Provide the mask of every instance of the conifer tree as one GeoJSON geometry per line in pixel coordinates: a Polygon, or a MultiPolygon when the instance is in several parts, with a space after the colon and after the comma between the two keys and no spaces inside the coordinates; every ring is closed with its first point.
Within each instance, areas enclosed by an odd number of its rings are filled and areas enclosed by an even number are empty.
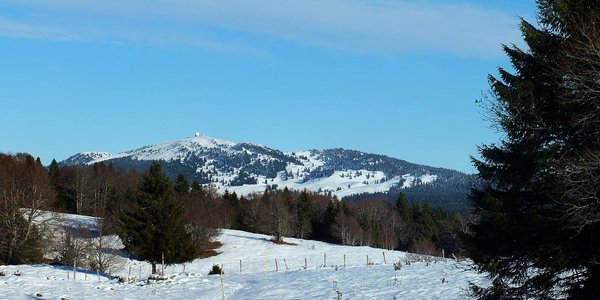
{"type": "Polygon", "coordinates": [[[48,170],[52,184],[57,184],[60,170],[57,161],[54,159],[53,158],[48,168],[48,170]]]}
{"type": "Polygon", "coordinates": [[[182,194],[188,193],[190,191],[190,187],[186,178],[181,174],[179,174],[176,179],[175,181],[174,188],[175,192],[182,194]]]}
{"type": "Polygon", "coordinates": [[[311,225],[312,217],[314,213],[314,204],[310,201],[308,193],[305,189],[301,193],[298,199],[298,206],[296,220],[297,218],[297,232],[299,238],[307,238],[311,232],[311,225]]]}
{"type": "Polygon", "coordinates": [[[424,203],[426,204],[420,205],[416,204],[412,210],[414,213],[415,235],[416,240],[429,240],[436,236],[438,232],[437,227],[436,221],[433,216],[431,207],[428,203],[424,203]]]}
{"type": "Polygon", "coordinates": [[[406,194],[401,192],[398,197],[397,201],[396,202],[396,209],[398,213],[404,222],[411,222],[412,220],[412,214],[410,206],[407,199],[406,194]]]}
{"type": "Polygon", "coordinates": [[[592,299],[600,294],[600,225],[600,209],[598,187],[592,183],[599,177],[599,164],[588,166],[593,157],[598,157],[599,95],[589,91],[598,91],[600,68],[593,72],[581,72],[600,65],[598,47],[589,56],[581,55],[573,45],[584,49],[600,45],[600,1],[578,0],[538,0],[540,28],[522,20],[521,30],[528,49],[504,47],[514,69],[513,73],[499,68],[500,78],[490,77],[492,100],[489,108],[498,126],[506,135],[499,145],[487,145],[480,148],[482,159],[474,162],[485,185],[471,192],[471,199],[478,221],[471,226],[472,234],[465,239],[468,254],[479,268],[489,274],[493,284],[488,288],[474,287],[475,295],[482,299],[503,299],[526,298],[550,299],[557,298],[592,299]],[[572,192],[575,186],[585,186],[584,190],[597,192],[585,196],[572,192]],[[587,164],[589,175],[582,181],[578,176],[579,167],[587,164]],[[595,35],[597,39],[595,44],[586,40],[595,35]],[[594,153],[591,158],[585,153],[594,153]]]}
{"type": "Polygon", "coordinates": [[[190,235],[186,230],[184,219],[185,212],[183,205],[172,197],[173,189],[171,182],[163,173],[159,163],[153,163],[148,173],[143,176],[136,191],[129,191],[128,195],[134,204],[133,208],[123,213],[120,218],[121,222],[120,235],[126,249],[143,260],[149,261],[152,265],[152,273],[156,275],[156,264],[161,262],[164,255],[164,262],[168,264],[190,261],[194,258],[194,250],[190,235]]]}

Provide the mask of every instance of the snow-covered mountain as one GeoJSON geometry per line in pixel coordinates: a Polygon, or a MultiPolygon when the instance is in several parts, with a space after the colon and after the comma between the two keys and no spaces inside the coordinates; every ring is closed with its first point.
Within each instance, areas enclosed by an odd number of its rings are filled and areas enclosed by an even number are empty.
{"type": "Polygon", "coordinates": [[[134,169],[141,172],[146,171],[152,161],[161,160],[166,173],[173,178],[182,173],[191,181],[196,180],[203,184],[212,184],[221,192],[227,190],[242,194],[262,192],[266,189],[287,188],[300,190],[305,189],[324,194],[334,195],[340,198],[355,195],[400,191],[425,190],[426,195],[432,195],[434,189],[457,189],[466,192],[471,176],[457,171],[415,164],[387,156],[342,149],[313,150],[293,152],[284,152],[261,145],[246,142],[236,143],[201,135],[143,147],[112,155],[104,152],[82,152],[62,161],[62,165],[89,165],[100,162],[111,163],[117,168],[134,169]]]}
{"type": "Polygon", "coordinates": [[[92,164],[97,161],[104,160],[102,159],[110,158],[111,154],[106,152],[81,152],[61,162],[61,164],[66,165],[83,165],[92,164]]]}

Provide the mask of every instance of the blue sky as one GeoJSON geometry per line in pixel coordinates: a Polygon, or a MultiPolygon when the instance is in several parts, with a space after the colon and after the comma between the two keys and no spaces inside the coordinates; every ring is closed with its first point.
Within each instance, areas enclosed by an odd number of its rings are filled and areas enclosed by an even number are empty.
{"type": "Polygon", "coordinates": [[[29,152],[47,164],[53,157],[60,161],[80,151],[105,151],[114,153],[150,144],[191,136],[197,131],[210,136],[238,142],[250,141],[286,151],[340,147],[393,156],[413,162],[474,172],[468,155],[477,155],[477,145],[498,141],[499,135],[482,116],[483,111],[474,103],[488,90],[486,74],[495,74],[498,66],[509,66],[499,46],[503,43],[521,44],[517,23],[519,16],[534,21],[535,1],[488,1],[256,0],[153,0],[87,1],[71,0],[0,1],[0,152],[29,152]]]}

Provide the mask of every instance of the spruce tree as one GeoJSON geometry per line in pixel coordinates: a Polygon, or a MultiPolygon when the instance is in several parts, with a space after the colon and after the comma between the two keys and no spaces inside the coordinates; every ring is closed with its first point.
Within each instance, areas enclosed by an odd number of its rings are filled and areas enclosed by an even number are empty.
{"type": "Polygon", "coordinates": [[[60,170],[57,161],[54,159],[53,158],[48,168],[48,171],[51,181],[52,184],[57,184],[59,176],[60,176],[60,170]]]}
{"type": "Polygon", "coordinates": [[[398,213],[404,222],[408,222],[407,223],[412,221],[412,212],[405,193],[401,192],[398,197],[397,201],[396,202],[396,209],[398,213]]]}
{"type": "Polygon", "coordinates": [[[303,239],[308,237],[311,233],[312,228],[311,224],[314,213],[315,208],[313,202],[309,198],[308,192],[305,190],[300,193],[298,200],[298,205],[296,218],[297,222],[297,228],[296,230],[299,238],[303,239]]]}
{"type": "Polygon", "coordinates": [[[189,192],[190,191],[190,187],[186,178],[181,174],[179,174],[175,180],[174,189],[178,194],[185,194],[189,192]]]}
{"type": "MultiPolygon", "coordinates": [[[[598,155],[598,143],[585,144],[583,148],[581,141],[598,141],[599,122],[588,122],[585,130],[576,130],[581,121],[593,119],[599,114],[598,96],[586,100],[586,89],[598,90],[598,72],[589,72],[590,77],[576,77],[589,65],[600,64],[597,51],[585,62],[574,58],[579,56],[572,45],[587,47],[594,44],[585,41],[589,35],[580,33],[587,30],[599,31],[600,1],[572,0],[538,0],[538,28],[522,19],[521,30],[528,49],[524,50],[514,46],[504,48],[514,68],[512,73],[500,67],[500,78],[489,76],[492,94],[489,108],[498,128],[505,134],[500,144],[480,146],[481,159],[474,162],[484,183],[483,187],[472,190],[470,197],[478,220],[471,228],[472,234],[465,239],[467,252],[480,270],[488,273],[493,281],[490,287],[473,287],[476,296],[482,299],[503,299],[526,298],[550,299],[557,298],[591,299],[600,295],[600,263],[600,232],[599,221],[580,223],[581,217],[574,209],[583,203],[596,220],[600,220],[598,192],[586,202],[580,195],[572,192],[579,165],[573,162],[586,163],[587,159],[571,160],[565,158],[583,158],[582,149],[598,155]]],[[[592,181],[600,175],[598,164],[591,168],[587,188],[593,188],[592,181]]]]}
{"type": "Polygon", "coordinates": [[[142,178],[136,190],[128,192],[128,196],[134,205],[132,209],[128,210],[121,214],[120,219],[122,225],[119,232],[122,240],[127,250],[141,259],[148,261],[152,264],[152,273],[156,275],[156,264],[161,262],[164,256],[164,262],[168,264],[179,263],[192,260],[195,252],[190,235],[186,230],[184,219],[185,210],[183,204],[172,197],[173,189],[171,182],[162,172],[160,164],[153,163],[148,172],[142,178]]]}

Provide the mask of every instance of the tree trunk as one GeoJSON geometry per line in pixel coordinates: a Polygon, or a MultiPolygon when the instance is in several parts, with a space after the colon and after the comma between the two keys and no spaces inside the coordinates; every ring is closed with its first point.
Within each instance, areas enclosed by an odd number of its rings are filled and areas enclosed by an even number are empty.
{"type": "Polygon", "coordinates": [[[152,268],[152,274],[157,274],[156,268],[156,264],[155,262],[151,262],[152,268]]]}

